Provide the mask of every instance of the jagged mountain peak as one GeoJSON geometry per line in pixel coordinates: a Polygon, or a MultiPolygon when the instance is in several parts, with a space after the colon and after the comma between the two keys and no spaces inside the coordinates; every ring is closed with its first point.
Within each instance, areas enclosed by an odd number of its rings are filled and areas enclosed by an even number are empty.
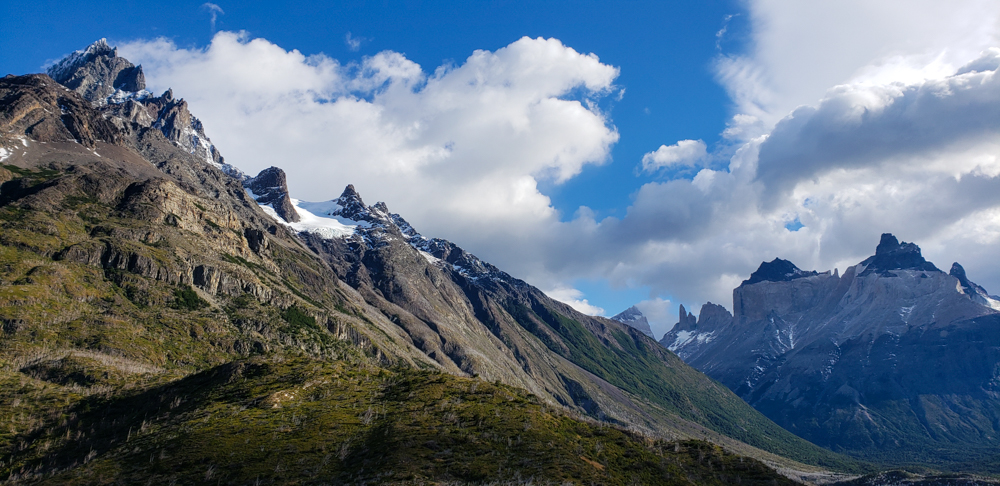
{"type": "Polygon", "coordinates": [[[356,201],[363,205],[363,201],[360,195],[356,190],[353,184],[348,184],[345,188],[341,195],[338,199],[345,201],[356,201]]]}
{"type": "Polygon", "coordinates": [[[895,270],[916,270],[940,272],[938,268],[922,257],[920,248],[915,243],[900,242],[892,233],[882,233],[875,255],[860,263],[865,268],[858,276],[865,276],[873,274],[879,274],[883,276],[894,276],[888,271],[895,270]]]}
{"type": "Polygon", "coordinates": [[[145,78],[142,68],[117,55],[117,48],[111,47],[103,37],[83,50],[76,51],[49,68],[47,74],[61,84],[77,92],[92,103],[105,104],[118,92],[137,93],[145,91],[145,78]]]}
{"type": "Polygon", "coordinates": [[[355,221],[364,221],[370,223],[376,223],[382,225],[393,225],[392,219],[385,203],[380,202],[373,206],[369,206],[365,204],[361,196],[352,184],[348,184],[345,188],[340,197],[334,200],[340,207],[335,215],[340,216],[355,221]]]}
{"type": "Polygon", "coordinates": [[[770,262],[762,262],[756,271],[752,273],[749,279],[742,282],[741,286],[751,285],[759,282],[768,281],[780,282],[781,281],[789,281],[794,279],[818,275],[816,271],[804,271],[800,269],[790,261],[779,258],[776,258],[770,262]]]}
{"type": "Polygon", "coordinates": [[[686,360],[702,345],[711,342],[719,331],[732,322],[733,316],[722,306],[708,302],[701,307],[700,314],[696,317],[693,313],[689,312],[681,304],[679,310],[679,321],[660,339],[660,343],[686,360]]]}
{"type": "Polygon", "coordinates": [[[675,327],[679,330],[693,330],[697,325],[697,317],[692,313],[687,311],[682,304],[679,307],[679,320],[675,327]]]}
{"type": "Polygon", "coordinates": [[[653,337],[652,331],[646,317],[637,307],[633,305],[627,309],[616,315],[610,319],[620,322],[636,329],[648,336],[653,337]]]}
{"type": "Polygon", "coordinates": [[[74,52],[48,69],[48,75],[63,86],[78,93],[117,125],[120,130],[130,133],[147,132],[150,128],[160,131],[167,140],[232,177],[242,180],[248,178],[240,170],[226,163],[219,152],[205,133],[202,123],[190,113],[187,102],[174,96],[169,88],[161,97],[155,97],[146,88],[142,67],[134,65],[128,60],[118,56],[117,50],[102,39],[82,50],[74,52]]]}

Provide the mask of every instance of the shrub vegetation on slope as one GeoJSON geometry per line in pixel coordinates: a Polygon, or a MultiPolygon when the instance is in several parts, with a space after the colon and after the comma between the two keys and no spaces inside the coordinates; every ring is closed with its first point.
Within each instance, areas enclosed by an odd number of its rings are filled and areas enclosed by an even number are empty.
{"type": "MultiPolygon", "coordinates": [[[[26,393],[34,396],[29,414],[42,417],[24,431],[5,441],[2,477],[31,479],[41,484],[86,484],[103,483],[321,484],[380,483],[415,484],[447,482],[474,483],[533,480],[577,484],[793,484],[759,462],[727,453],[715,445],[697,441],[671,442],[652,440],[601,424],[579,420],[543,404],[538,399],[512,387],[411,368],[385,368],[362,363],[322,361],[306,357],[284,358],[274,356],[241,360],[126,396],[74,395],[72,389],[4,374],[4,406],[26,393]]],[[[28,411],[18,404],[7,415],[28,411]]]]}

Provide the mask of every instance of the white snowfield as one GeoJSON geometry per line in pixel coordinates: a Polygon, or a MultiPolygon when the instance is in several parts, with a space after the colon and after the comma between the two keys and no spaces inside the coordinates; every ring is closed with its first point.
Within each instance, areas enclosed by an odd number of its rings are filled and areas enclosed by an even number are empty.
{"type": "MultiPolygon", "coordinates": [[[[290,223],[281,218],[270,204],[258,204],[266,213],[278,222],[298,232],[304,232],[316,234],[326,239],[343,238],[353,236],[357,227],[366,228],[371,226],[369,222],[358,222],[330,214],[343,208],[334,201],[318,202],[309,202],[291,198],[292,204],[301,221],[290,223]]],[[[256,200],[257,196],[249,189],[245,189],[252,199],[256,200]]]]}

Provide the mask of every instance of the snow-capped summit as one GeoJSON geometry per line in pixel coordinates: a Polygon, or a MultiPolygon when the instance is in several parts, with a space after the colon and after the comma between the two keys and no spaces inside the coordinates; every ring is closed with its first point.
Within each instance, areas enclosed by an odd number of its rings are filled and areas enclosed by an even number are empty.
{"type": "Polygon", "coordinates": [[[653,337],[653,334],[647,319],[636,306],[632,306],[611,318],[612,319],[630,326],[642,332],[648,336],[653,337]]]}

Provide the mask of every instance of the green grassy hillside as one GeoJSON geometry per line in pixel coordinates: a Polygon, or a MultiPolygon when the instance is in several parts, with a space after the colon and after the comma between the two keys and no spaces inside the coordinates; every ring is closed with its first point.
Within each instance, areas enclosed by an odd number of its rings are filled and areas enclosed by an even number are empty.
{"type": "Polygon", "coordinates": [[[0,401],[5,423],[30,415],[35,423],[4,443],[1,477],[33,479],[42,484],[195,484],[233,484],[406,483],[537,481],[578,484],[792,484],[761,463],[723,452],[719,447],[699,441],[665,442],[634,435],[615,428],[575,419],[512,387],[409,368],[383,368],[362,362],[322,361],[306,357],[284,358],[276,356],[237,361],[174,381],[121,395],[81,394],[78,388],[56,385],[3,372],[0,401]]]}

